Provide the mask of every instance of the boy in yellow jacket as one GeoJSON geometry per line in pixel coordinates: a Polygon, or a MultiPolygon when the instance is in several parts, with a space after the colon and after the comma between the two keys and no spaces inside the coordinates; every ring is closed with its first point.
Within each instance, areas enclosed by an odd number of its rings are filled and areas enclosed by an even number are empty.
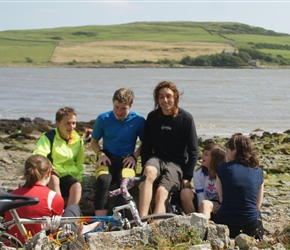
{"type": "Polygon", "coordinates": [[[76,113],[74,109],[69,107],[62,107],[56,113],[56,128],[53,129],[47,132],[40,137],[36,145],[36,148],[32,154],[40,154],[50,159],[53,165],[55,174],[53,174],[48,186],[53,190],[60,194],[64,197],[68,197],[67,205],[79,204],[81,198],[82,190],[81,184],[82,180],[84,157],[84,144],[82,139],[75,130],[76,126],[76,113]]]}

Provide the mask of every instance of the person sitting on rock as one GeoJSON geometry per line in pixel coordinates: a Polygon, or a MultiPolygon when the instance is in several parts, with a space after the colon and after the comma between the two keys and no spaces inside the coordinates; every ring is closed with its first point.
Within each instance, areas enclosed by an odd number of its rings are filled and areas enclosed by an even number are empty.
{"type": "Polygon", "coordinates": [[[139,210],[140,216],[147,216],[149,212],[152,198],[154,197],[155,204],[153,214],[165,213],[166,211],[170,193],[175,192],[187,187],[191,187],[191,181],[198,156],[198,142],[194,120],[191,114],[179,107],[179,99],[180,93],[174,83],[167,81],[162,81],[156,85],[153,93],[154,99],[154,110],[147,115],[145,126],[144,139],[142,144],[141,153],[143,173],[147,177],[140,187],[139,206],[139,210]],[[157,184],[156,192],[154,189],[157,184]]]}
{"type": "MultiPolygon", "coordinates": [[[[66,207],[64,211],[64,200],[59,194],[47,187],[48,184],[52,175],[52,165],[50,161],[42,155],[36,154],[31,156],[25,161],[24,174],[26,181],[23,186],[11,192],[12,194],[35,197],[39,199],[39,203],[31,206],[24,206],[17,209],[17,212],[20,218],[41,218],[44,216],[50,216],[76,217],[81,216],[81,211],[79,206],[74,204],[66,207]]],[[[92,230],[101,224],[97,222],[86,225],[71,223],[71,229],[74,233],[78,233],[82,234],[92,230]]],[[[35,234],[41,231],[42,227],[40,223],[33,224],[26,224],[24,226],[28,232],[35,234]]],[[[8,233],[15,236],[24,244],[25,240],[16,226],[15,226],[10,229],[8,233]]],[[[9,211],[5,213],[5,220],[11,220],[12,216],[9,211]]]]}
{"type": "Polygon", "coordinates": [[[215,223],[227,225],[230,232],[230,238],[235,238],[238,234],[243,233],[258,239],[264,235],[264,230],[260,215],[260,211],[263,197],[264,185],[263,171],[259,166],[259,161],[256,153],[254,150],[250,139],[242,135],[233,135],[226,143],[226,157],[228,161],[220,165],[217,172],[217,183],[219,198],[221,205],[214,219],[215,223]]]}
{"type": "Polygon", "coordinates": [[[84,143],[82,139],[75,130],[76,126],[76,113],[74,109],[69,107],[62,107],[56,113],[56,128],[53,129],[47,132],[40,137],[36,145],[36,148],[32,154],[41,154],[51,160],[54,168],[53,174],[48,185],[53,190],[64,197],[68,197],[67,205],[79,204],[81,198],[82,190],[81,184],[82,180],[84,157],[84,143]]]}
{"type": "MultiPolygon", "coordinates": [[[[137,164],[137,159],[140,153],[140,145],[135,152],[135,149],[138,137],[142,143],[144,135],[145,118],[141,115],[131,110],[132,104],[133,104],[134,94],[132,90],[125,88],[116,89],[112,99],[113,105],[113,109],[99,115],[96,120],[93,129],[91,143],[91,148],[97,154],[96,173],[96,188],[94,205],[95,207],[95,215],[100,216],[108,215],[108,192],[111,184],[117,184],[118,187],[122,179],[125,176],[124,171],[131,172],[134,176],[137,164]],[[103,139],[103,147],[101,147],[100,140],[103,139]]],[[[123,203],[122,197],[121,196],[117,198],[116,204],[123,203]]]]}
{"type": "Polygon", "coordinates": [[[185,188],[181,190],[180,194],[180,198],[181,204],[183,209],[186,214],[198,211],[199,213],[203,213],[207,219],[211,218],[212,214],[215,214],[220,206],[217,188],[216,183],[216,176],[217,170],[220,164],[226,161],[225,149],[219,145],[214,143],[210,143],[205,145],[202,156],[201,168],[194,172],[194,184],[195,192],[190,188],[185,188]]]}

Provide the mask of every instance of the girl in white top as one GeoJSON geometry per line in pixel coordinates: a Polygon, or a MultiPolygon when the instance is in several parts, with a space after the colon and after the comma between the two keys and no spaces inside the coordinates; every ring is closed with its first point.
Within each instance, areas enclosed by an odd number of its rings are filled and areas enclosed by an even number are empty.
{"type": "Polygon", "coordinates": [[[204,148],[201,167],[194,174],[194,183],[195,193],[191,188],[186,188],[182,189],[180,194],[181,204],[183,209],[185,213],[189,213],[196,212],[203,213],[209,220],[211,217],[211,213],[216,213],[220,205],[219,202],[218,193],[216,183],[216,175],[218,167],[221,163],[226,161],[225,149],[217,144],[213,143],[208,143],[204,148]]]}

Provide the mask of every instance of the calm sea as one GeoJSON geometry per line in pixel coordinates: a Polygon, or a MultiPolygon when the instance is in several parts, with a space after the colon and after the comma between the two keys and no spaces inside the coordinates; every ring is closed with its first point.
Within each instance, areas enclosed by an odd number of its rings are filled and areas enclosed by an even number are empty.
{"type": "Polygon", "coordinates": [[[53,121],[56,110],[63,106],[72,106],[78,111],[77,121],[88,121],[95,119],[97,115],[112,108],[112,96],[115,90],[121,87],[130,87],[136,95],[132,108],[146,117],[153,107],[153,100],[152,93],[156,84],[163,80],[169,80],[175,83],[183,93],[179,104],[193,115],[197,128],[198,136],[228,135],[238,132],[247,134],[256,129],[272,132],[282,132],[290,128],[290,70],[286,69],[147,69],[88,69],[14,68],[0,68],[0,119],[17,119],[21,117],[41,117],[53,121]]]}

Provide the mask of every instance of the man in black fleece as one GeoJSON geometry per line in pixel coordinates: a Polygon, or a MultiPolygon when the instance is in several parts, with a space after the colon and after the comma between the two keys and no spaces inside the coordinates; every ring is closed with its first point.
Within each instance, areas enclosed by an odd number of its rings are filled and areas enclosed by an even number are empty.
{"type": "Polygon", "coordinates": [[[179,97],[180,93],[172,82],[167,81],[163,81],[156,86],[153,94],[155,103],[155,109],[148,114],[145,127],[144,139],[142,143],[141,152],[143,170],[143,174],[146,176],[146,180],[140,185],[139,204],[140,217],[148,215],[150,203],[153,195],[153,183],[157,182],[157,188],[155,196],[155,205],[153,214],[166,213],[166,205],[169,193],[173,192],[186,187],[191,187],[191,181],[198,156],[198,143],[195,125],[192,115],[184,110],[178,107],[179,97]]]}

